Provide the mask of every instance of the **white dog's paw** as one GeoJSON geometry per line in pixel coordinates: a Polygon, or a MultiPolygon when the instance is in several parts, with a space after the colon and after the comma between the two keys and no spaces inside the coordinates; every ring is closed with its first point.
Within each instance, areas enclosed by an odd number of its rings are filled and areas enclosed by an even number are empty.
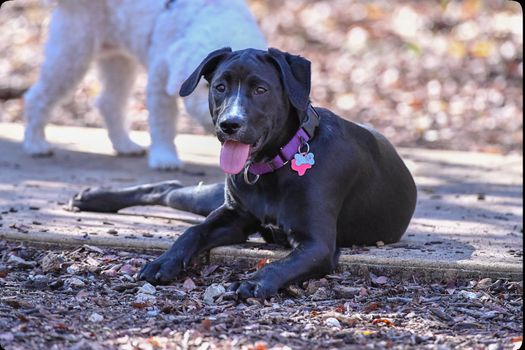
{"type": "Polygon", "coordinates": [[[45,139],[33,137],[31,138],[25,137],[23,144],[24,151],[29,155],[33,157],[47,157],[53,155],[53,149],[51,145],[45,139]]]}
{"type": "Polygon", "coordinates": [[[183,162],[179,158],[175,150],[165,149],[150,149],[149,157],[148,162],[150,168],[161,170],[177,170],[183,168],[183,162]]]}
{"type": "Polygon", "coordinates": [[[127,137],[126,139],[122,139],[117,141],[113,141],[113,147],[119,156],[142,156],[145,154],[146,150],[141,146],[137,144],[127,137]]]}

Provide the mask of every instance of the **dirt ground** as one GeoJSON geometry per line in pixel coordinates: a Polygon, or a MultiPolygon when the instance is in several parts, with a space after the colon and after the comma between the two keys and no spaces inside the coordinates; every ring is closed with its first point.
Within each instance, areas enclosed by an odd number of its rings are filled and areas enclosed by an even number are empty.
{"type": "Polygon", "coordinates": [[[223,291],[231,282],[245,278],[267,262],[262,260],[255,266],[207,264],[205,257],[172,285],[154,287],[136,278],[139,267],[155,255],[99,248],[86,245],[73,249],[44,249],[0,241],[0,344],[6,349],[318,349],[458,349],[517,349],[522,339],[523,307],[523,283],[487,279],[467,280],[429,281],[416,276],[403,280],[393,276],[376,276],[364,269],[358,274],[338,273],[290,287],[269,300],[237,300],[235,294],[223,291]]]}

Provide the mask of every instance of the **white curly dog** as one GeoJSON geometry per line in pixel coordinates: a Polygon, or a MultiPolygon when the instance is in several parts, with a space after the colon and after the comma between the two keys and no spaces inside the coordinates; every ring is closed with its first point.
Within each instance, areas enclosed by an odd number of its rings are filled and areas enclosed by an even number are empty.
{"type": "MultiPolygon", "coordinates": [[[[145,153],[143,149],[129,138],[125,114],[127,99],[134,82],[138,66],[143,65],[148,73],[147,96],[151,142],[148,159],[150,167],[158,169],[176,169],[182,165],[174,144],[176,129],[178,90],[182,83],[209,52],[227,46],[237,49],[252,47],[265,49],[267,44],[244,0],[58,0],[52,15],[40,78],[25,95],[25,127],[24,148],[28,154],[35,156],[52,155],[52,148],[45,138],[45,127],[53,108],[63,97],[72,92],[85,74],[92,61],[96,59],[104,89],[97,101],[97,105],[105,121],[109,137],[116,152],[122,155],[133,155],[145,153]]],[[[184,99],[184,104],[188,113],[210,130],[212,126],[208,104],[207,89],[204,83],[197,92],[184,99]]]]}

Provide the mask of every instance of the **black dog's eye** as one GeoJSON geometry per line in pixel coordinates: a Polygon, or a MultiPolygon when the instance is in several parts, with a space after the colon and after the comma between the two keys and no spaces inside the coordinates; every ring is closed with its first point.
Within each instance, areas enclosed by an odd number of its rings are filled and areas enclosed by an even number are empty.
{"type": "Polygon", "coordinates": [[[226,88],[224,84],[219,84],[215,86],[216,91],[221,92],[219,93],[225,92],[226,88]]]}
{"type": "Polygon", "coordinates": [[[257,87],[254,91],[255,96],[256,95],[260,95],[266,93],[268,90],[266,88],[259,86],[261,87],[257,87]]]}

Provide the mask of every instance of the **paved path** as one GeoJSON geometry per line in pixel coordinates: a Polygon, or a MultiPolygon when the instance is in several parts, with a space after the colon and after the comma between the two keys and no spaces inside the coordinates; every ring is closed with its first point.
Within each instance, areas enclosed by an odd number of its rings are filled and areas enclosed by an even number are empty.
{"type": "MultiPolygon", "coordinates": [[[[164,249],[188,226],[203,219],[197,216],[161,207],[140,207],[124,210],[120,214],[72,213],[62,209],[72,195],[87,186],[123,186],[178,178],[183,184],[209,183],[223,180],[223,175],[216,165],[219,145],[213,137],[184,135],[178,135],[177,144],[181,155],[188,165],[183,172],[159,172],[148,169],[145,158],[114,157],[104,131],[99,129],[63,127],[48,127],[48,138],[61,147],[52,158],[32,159],[21,151],[22,125],[0,123],[0,238],[48,243],[101,245],[143,249],[164,249]]],[[[410,274],[415,272],[434,277],[455,276],[480,276],[522,279],[523,247],[523,178],[521,157],[459,152],[432,151],[417,149],[400,149],[401,153],[415,177],[420,193],[415,217],[401,242],[383,247],[344,249],[340,260],[342,269],[359,270],[365,266],[374,270],[399,271],[410,274]]],[[[287,253],[254,240],[246,245],[220,248],[212,251],[211,258],[226,260],[233,258],[255,260],[266,258],[275,259],[287,253]]],[[[137,132],[132,135],[139,143],[148,144],[146,133],[137,132]]]]}

